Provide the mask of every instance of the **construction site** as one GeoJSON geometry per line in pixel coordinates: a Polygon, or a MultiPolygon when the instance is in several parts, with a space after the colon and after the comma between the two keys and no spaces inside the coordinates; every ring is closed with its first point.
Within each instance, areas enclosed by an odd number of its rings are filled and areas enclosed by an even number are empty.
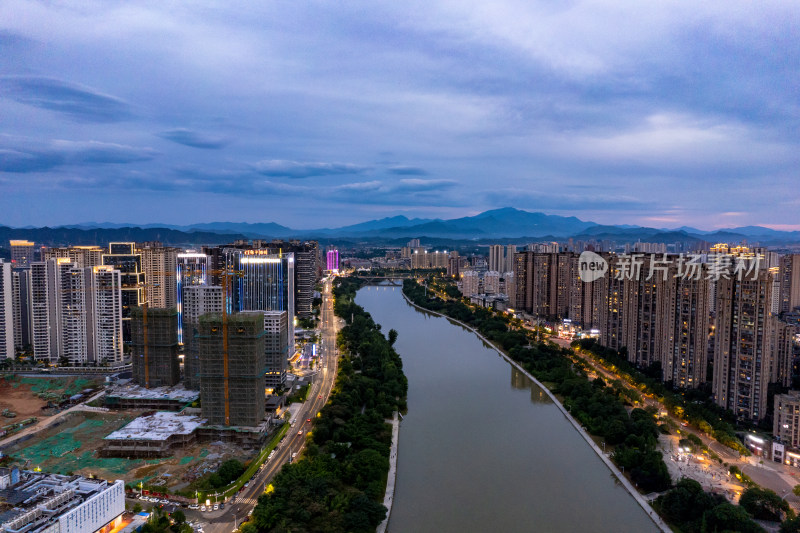
{"type": "MultiPolygon", "coordinates": [[[[25,468],[61,474],[76,474],[111,479],[123,479],[128,484],[143,484],[152,487],[160,487],[173,492],[187,487],[193,482],[217,470],[224,460],[234,458],[244,463],[254,457],[258,450],[244,451],[239,444],[219,441],[201,442],[188,434],[199,435],[191,423],[185,425],[182,437],[172,438],[166,433],[154,435],[148,433],[153,427],[145,422],[132,426],[128,426],[141,415],[141,411],[117,411],[109,412],[87,411],[74,411],[67,414],[56,423],[3,449],[3,453],[11,457],[12,464],[25,468]],[[139,449],[125,457],[108,457],[103,448],[116,441],[105,437],[133,434],[137,430],[152,442],[162,441],[168,452],[164,457],[148,456],[139,449]],[[125,434],[126,427],[132,430],[125,434]]],[[[197,417],[181,417],[198,423],[197,417]]],[[[136,446],[129,440],[124,446],[136,446]]],[[[175,413],[163,413],[172,416],[180,416],[175,413]]]]}
{"type": "Polygon", "coordinates": [[[265,343],[264,312],[240,312],[224,318],[221,314],[204,314],[199,321],[199,335],[195,338],[200,356],[200,382],[202,402],[202,415],[212,426],[256,427],[262,425],[265,417],[265,343]]]}

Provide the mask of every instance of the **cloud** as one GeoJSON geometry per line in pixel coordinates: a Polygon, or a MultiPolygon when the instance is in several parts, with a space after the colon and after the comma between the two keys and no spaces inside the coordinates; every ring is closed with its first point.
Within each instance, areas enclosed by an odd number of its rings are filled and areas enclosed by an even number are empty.
{"type": "Polygon", "coordinates": [[[220,149],[228,145],[230,141],[225,138],[207,135],[202,133],[183,128],[177,128],[159,133],[158,136],[176,143],[191,147],[203,149],[220,149]]]}
{"type": "Polygon", "coordinates": [[[265,160],[256,163],[253,167],[258,172],[263,175],[273,177],[282,177],[298,179],[321,176],[337,175],[358,174],[365,172],[369,167],[346,163],[320,162],[302,162],[286,160],[265,160]]]}
{"type": "Polygon", "coordinates": [[[414,175],[421,176],[428,175],[428,172],[423,169],[418,167],[406,166],[394,166],[387,169],[389,173],[397,175],[414,175]]]}
{"type": "Polygon", "coordinates": [[[391,190],[398,191],[412,192],[433,191],[440,191],[450,189],[458,185],[457,181],[445,179],[402,179],[395,185],[390,187],[391,190]]]}
{"type": "Polygon", "coordinates": [[[24,104],[61,113],[77,121],[84,122],[110,123],[131,119],[132,115],[131,107],[121,99],[101,93],[91,88],[69,83],[58,79],[38,76],[5,76],[0,78],[0,90],[12,99],[24,104]]]}
{"type": "Polygon", "coordinates": [[[516,188],[505,188],[484,193],[485,203],[497,207],[514,207],[530,211],[562,211],[577,212],[589,210],[598,211],[638,211],[664,208],[655,201],[643,201],[632,196],[614,195],[575,193],[549,193],[516,188]]]}
{"type": "Polygon", "coordinates": [[[47,171],[57,167],[68,166],[86,167],[95,165],[136,163],[154,159],[159,154],[151,149],[95,141],[81,142],[56,140],[45,143],[33,143],[23,140],[0,136],[0,172],[17,173],[30,173],[47,171]]]}

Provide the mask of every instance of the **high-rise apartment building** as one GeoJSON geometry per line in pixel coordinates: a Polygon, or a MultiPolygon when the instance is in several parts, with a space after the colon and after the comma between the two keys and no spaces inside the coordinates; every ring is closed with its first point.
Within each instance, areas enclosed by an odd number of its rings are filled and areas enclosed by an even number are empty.
{"type": "Polygon", "coordinates": [[[455,251],[451,251],[449,254],[446,275],[452,277],[459,278],[461,258],[459,256],[459,252],[455,251]]]}
{"type": "Polygon", "coordinates": [[[713,393],[717,404],[732,411],[738,416],[747,420],[756,421],[764,417],[767,403],[767,387],[771,374],[772,342],[771,298],[774,280],[768,271],[762,269],[755,279],[720,279],[717,283],[717,300],[716,309],[713,393]]]}
{"type": "Polygon", "coordinates": [[[94,267],[102,264],[102,256],[105,250],[98,246],[71,246],[67,247],[46,247],[41,250],[42,261],[53,259],[65,258],[80,268],[94,267]]]}
{"type": "Polygon", "coordinates": [[[111,266],[121,272],[123,319],[123,337],[125,344],[130,344],[132,339],[131,322],[132,309],[141,305],[145,302],[145,285],[146,279],[142,265],[142,255],[136,252],[135,243],[125,242],[109,243],[109,253],[102,255],[102,265],[111,266]]]}
{"type": "Polygon", "coordinates": [[[172,308],[177,307],[177,285],[176,272],[179,249],[170,247],[164,247],[160,242],[149,242],[140,244],[139,250],[142,260],[142,269],[147,283],[145,292],[149,308],[172,308]]]}
{"type": "Polygon", "coordinates": [[[514,256],[517,251],[515,245],[507,245],[505,252],[504,264],[500,272],[513,272],[514,268],[514,256]]]}
{"type": "Polygon", "coordinates": [[[183,322],[184,366],[184,384],[187,389],[200,390],[200,369],[198,345],[194,338],[198,334],[200,317],[206,314],[223,312],[223,292],[222,287],[209,285],[186,285],[182,291],[183,295],[182,299],[183,311],[181,318],[183,322]]]}
{"type": "Polygon", "coordinates": [[[286,311],[264,311],[264,331],[266,378],[265,384],[267,389],[275,389],[284,385],[286,380],[287,364],[289,353],[289,345],[287,333],[287,327],[288,315],[286,311]]]}
{"type": "Polygon", "coordinates": [[[147,388],[152,388],[164,386],[172,386],[178,383],[180,376],[177,333],[178,317],[176,309],[150,308],[137,307],[133,309],[131,314],[132,324],[132,332],[131,355],[133,367],[133,378],[136,383],[147,388]]]}
{"type": "Polygon", "coordinates": [[[483,285],[485,294],[496,294],[500,292],[500,273],[496,271],[487,271],[483,277],[484,284],[483,285]]]}
{"type": "Polygon", "coordinates": [[[259,425],[265,416],[265,321],[263,311],[234,313],[227,318],[227,351],[223,342],[225,326],[221,315],[209,314],[200,317],[198,334],[195,338],[200,353],[200,381],[202,415],[210,425],[254,427],[259,425]]]}
{"type": "Polygon", "coordinates": [[[66,258],[60,258],[31,264],[30,295],[31,334],[35,358],[55,363],[64,358],[73,364],[84,364],[88,362],[107,363],[120,363],[123,356],[121,335],[122,303],[120,272],[110,267],[81,268],[66,258]]]}
{"type": "Polygon", "coordinates": [[[29,266],[35,260],[34,255],[34,251],[35,243],[25,240],[10,240],[11,258],[11,262],[15,268],[24,268],[29,266]]]}
{"type": "Polygon", "coordinates": [[[480,277],[478,272],[471,270],[461,272],[462,296],[469,297],[476,294],[479,294],[480,290],[480,277]]]}
{"type": "Polygon", "coordinates": [[[122,308],[121,275],[119,271],[107,266],[95,266],[84,270],[86,278],[88,301],[88,313],[87,317],[90,349],[89,359],[99,362],[116,363],[122,362],[123,356],[122,308]]]}
{"type": "MultiPolygon", "coordinates": [[[[210,276],[209,271],[210,257],[204,253],[188,252],[176,254],[176,306],[178,313],[178,338],[180,344],[187,344],[184,336],[184,332],[187,328],[184,316],[184,301],[186,289],[192,286],[201,286],[210,284],[210,276]]],[[[192,334],[190,330],[188,335],[192,334]]]]}
{"type": "Polygon", "coordinates": [[[32,345],[31,326],[31,314],[30,305],[31,301],[30,288],[30,267],[22,269],[12,268],[12,307],[14,326],[14,342],[16,351],[22,351],[27,349],[32,345]]]}
{"type": "Polygon", "coordinates": [[[14,330],[13,295],[13,281],[11,263],[7,263],[0,259],[0,359],[13,359],[15,355],[14,330]]]}
{"type": "Polygon", "coordinates": [[[788,254],[780,257],[779,280],[780,293],[779,312],[787,312],[791,311],[796,307],[800,306],[800,254],[788,254]]]}
{"type": "Polygon", "coordinates": [[[800,448],[800,391],[790,391],[785,394],[776,394],[774,398],[773,425],[773,435],[779,438],[781,442],[795,448],[800,448]]]}
{"type": "Polygon", "coordinates": [[[505,266],[504,249],[503,245],[489,245],[488,267],[489,271],[503,271],[505,266]]]}

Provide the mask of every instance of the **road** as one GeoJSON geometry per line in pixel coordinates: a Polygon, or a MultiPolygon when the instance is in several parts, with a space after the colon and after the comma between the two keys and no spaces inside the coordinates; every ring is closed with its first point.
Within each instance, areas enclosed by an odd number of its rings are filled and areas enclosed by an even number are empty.
{"type": "Polygon", "coordinates": [[[337,319],[334,314],[331,280],[327,279],[324,283],[321,310],[321,347],[320,370],[315,378],[307,400],[296,417],[296,422],[278,446],[272,459],[265,462],[264,468],[252,478],[248,487],[242,489],[237,497],[221,511],[206,513],[183,509],[189,520],[198,520],[204,524],[204,533],[228,533],[234,530],[241,521],[253,508],[266,487],[284,464],[290,461],[292,454],[299,452],[305,444],[306,434],[311,428],[311,424],[306,419],[313,419],[327,401],[335,381],[338,359],[336,344],[337,319]],[[302,435],[297,434],[302,430],[302,435]]]}
{"type": "MultiPolygon", "coordinates": [[[[797,469],[780,463],[776,463],[769,459],[755,456],[745,457],[698,430],[682,425],[683,420],[669,413],[669,418],[677,425],[681,425],[680,429],[683,434],[692,433],[698,437],[727,464],[736,465],[756,483],[761,486],[772,490],[786,499],[794,509],[800,509],[800,499],[790,491],[795,485],[800,483],[800,476],[797,469]]],[[[621,377],[610,371],[588,354],[582,354],[585,360],[591,364],[594,371],[601,374],[608,382],[618,379],[624,383],[621,377]]],[[[661,409],[667,409],[664,405],[652,398],[643,396],[644,403],[661,409]]],[[[563,347],[570,348],[570,341],[552,336],[550,340],[563,347]]]]}

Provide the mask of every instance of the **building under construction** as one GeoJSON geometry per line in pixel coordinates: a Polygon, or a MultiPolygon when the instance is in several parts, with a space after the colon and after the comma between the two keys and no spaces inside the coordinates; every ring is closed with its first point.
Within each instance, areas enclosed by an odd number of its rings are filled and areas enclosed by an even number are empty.
{"type": "Polygon", "coordinates": [[[147,321],[145,325],[144,308],[138,307],[131,312],[132,324],[132,354],[133,378],[136,383],[147,388],[167,386],[174,386],[180,380],[180,369],[178,355],[178,314],[175,308],[165,309],[147,308],[146,313],[147,321]],[[145,337],[145,328],[147,333],[145,337]]]}
{"type": "Polygon", "coordinates": [[[264,313],[259,310],[232,314],[227,317],[227,328],[223,325],[223,315],[214,313],[201,316],[198,322],[198,333],[193,340],[198,349],[200,366],[200,381],[202,416],[213,426],[244,426],[253,427],[261,425],[265,415],[265,344],[264,313]],[[223,330],[227,329],[227,343],[223,330]]]}

